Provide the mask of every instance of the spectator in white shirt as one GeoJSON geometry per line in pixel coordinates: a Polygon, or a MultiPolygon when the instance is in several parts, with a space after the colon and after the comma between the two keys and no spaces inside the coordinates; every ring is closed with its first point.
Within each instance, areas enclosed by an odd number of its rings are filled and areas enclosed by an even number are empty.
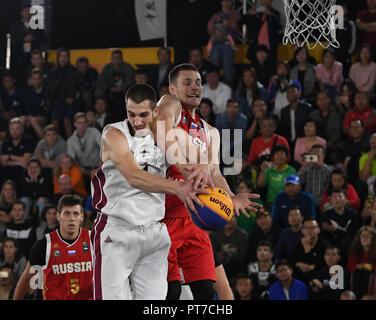
{"type": "Polygon", "coordinates": [[[227,101],[231,98],[232,94],[231,88],[226,84],[220,81],[219,71],[217,67],[213,67],[206,69],[206,81],[207,83],[203,86],[202,91],[202,98],[209,98],[213,103],[213,110],[216,116],[226,111],[226,107],[227,101]]]}

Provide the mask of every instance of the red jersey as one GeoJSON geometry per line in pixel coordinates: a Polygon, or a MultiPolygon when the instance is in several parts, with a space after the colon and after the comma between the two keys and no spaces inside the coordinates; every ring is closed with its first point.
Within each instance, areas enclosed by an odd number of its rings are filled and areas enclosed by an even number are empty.
{"type": "Polygon", "coordinates": [[[64,241],[60,236],[56,230],[46,235],[47,242],[46,255],[46,266],[43,271],[44,277],[43,296],[44,300],[93,300],[92,285],[92,280],[93,276],[92,269],[91,249],[89,231],[81,228],[79,236],[74,243],[70,244],[64,241]]]}
{"type": "MultiPolygon", "coordinates": [[[[178,126],[184,129],[189,135],[193,137],[193,143],[204,153],[207,149],[208,145],[210,141],[210,137],[209,130],[207,125],[196,113],[194,118],[190,111],[184,105],[182,108],[180,120],[178,126]]],[[[184,205],[176,195],[166,194],[165,208],[166,212],[165,214],[165,218],[170,218],[183,217],[190,216],[184,205]]],[[[173,165],[167,169],[166,177],[172,180],[185,181],[184,177],[176,167],[173,165]]]]}

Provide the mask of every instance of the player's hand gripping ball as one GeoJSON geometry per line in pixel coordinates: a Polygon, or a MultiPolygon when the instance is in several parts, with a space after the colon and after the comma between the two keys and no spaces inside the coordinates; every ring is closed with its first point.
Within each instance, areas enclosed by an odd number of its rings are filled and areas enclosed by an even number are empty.
{"type": "Polygon", "coordinates": [[[219,229],[223,227],[229,222],[233,215],[233,205],[232,201],[227,192],[220,188],[215,188],[214,192],[210,187],[205,189],[211,193],[209,194],[199,194],[198,197],[204,206],[205,207],[200,207],[198,204],[194,203],[196,209],[199,214],[191,213],[191,218],[194,223],[200,228],[204,230],[214,230],[219,229]]]}

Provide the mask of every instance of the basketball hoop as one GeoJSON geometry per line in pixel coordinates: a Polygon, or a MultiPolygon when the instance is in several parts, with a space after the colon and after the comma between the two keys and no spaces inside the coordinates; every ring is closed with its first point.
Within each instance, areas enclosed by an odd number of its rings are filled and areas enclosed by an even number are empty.
{"type": "Polygon", "coordinates": [[[319,43],[323,48],[327,48],[330,46],[337,48],[340,46],[336,38],[336,28],[343,26],[343,12],[342,7],[335,5],[337,0],[284,0],[286,17],[287,20],[283,40],[284,45],[288,43],[300,45],[301,46],[307,45],[309,49],[314,49],[319,43]],[[338,25],[334,24],[338,19],[338,25]]]}

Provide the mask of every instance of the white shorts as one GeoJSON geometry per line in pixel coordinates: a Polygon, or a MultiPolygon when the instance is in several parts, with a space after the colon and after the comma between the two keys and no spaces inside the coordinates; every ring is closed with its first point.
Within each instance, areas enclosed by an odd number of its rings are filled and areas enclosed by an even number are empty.
{"type": "Polygon", "coordinates": [[[129,226],[121,219],[99,213],[92,227],[91,237],[93,261],[93,295],[95,300],[129,300],[133,299],[142,300],[163,300],[166,298],[167,290],[168,255],[171,242],[165,223],[155,222],[147,226],[129,226]]]}

